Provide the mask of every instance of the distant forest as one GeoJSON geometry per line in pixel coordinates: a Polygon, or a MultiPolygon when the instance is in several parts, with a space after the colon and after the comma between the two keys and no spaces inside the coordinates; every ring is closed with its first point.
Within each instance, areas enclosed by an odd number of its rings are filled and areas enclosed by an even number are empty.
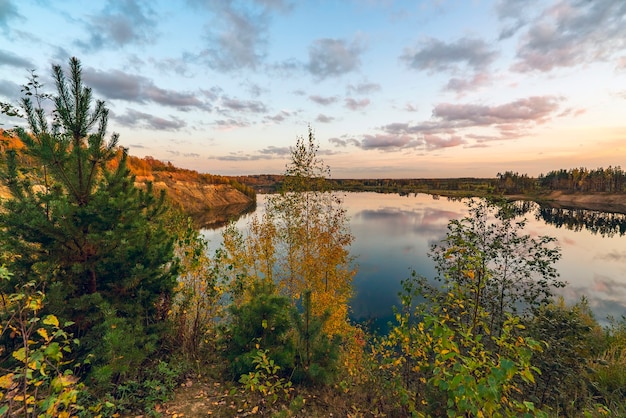
{"type": "MultiPolygon", "coordinates": [[[[553,170],[536,178],[510,171],[503,173],[498,173],[495,178],[434,178],[412,179],[331,179],[327,180],[335,190],[352,191],[371,191],[385,193],[397,193],[404,194],[422,192],[457,192],[471,194],[503,194],[507,195],[545,193],[553,191],[591,193],[626,193],[626,173],[620,166],[607,168],[588,169],[583,167],[578,168],[553,170]]],[[[281,175],[260,174],[262,175],[237,176],[232,178],[238,182],[254,188],[257,192],[266,193],[279,191],[285,177],[281,175]]]]}

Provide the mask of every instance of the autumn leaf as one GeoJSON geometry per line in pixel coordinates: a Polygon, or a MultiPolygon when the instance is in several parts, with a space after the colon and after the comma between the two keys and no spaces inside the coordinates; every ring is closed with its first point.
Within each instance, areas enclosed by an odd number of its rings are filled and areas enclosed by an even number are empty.
{"type": "Polygon", "coordinates": [[[52,325],[56,327],[57,327],[59,326],[59,322],[56,316],[51,314],[49,315],[48,315],[44,318],[43,323],[47,325],[52,325]]]}

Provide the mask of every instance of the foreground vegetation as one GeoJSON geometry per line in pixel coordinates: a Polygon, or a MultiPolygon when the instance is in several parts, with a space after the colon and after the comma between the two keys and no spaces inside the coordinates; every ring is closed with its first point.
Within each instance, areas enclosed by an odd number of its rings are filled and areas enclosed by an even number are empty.
{"type": "Polygon", "coordinates": [[[124,152],[119,152],[116,135],[106,139],[107,111],[102,102],[92,103],[91,91],[82,85],[80,63],[72,58],[68,78],[57,65],[53,69],[58,94],[46,96],[33,76],[21,105],[30,131],[16,130],[23,147],[3,150],[2,180],[13,196],[2,202],[0,290],[0,416],[116,416],[138,414],[158,416],[193,402],[190,398],[167,404],[175,388],[201,398],[203,406],[186,414],[229,416],[610,416],[626,416],[626,319],[612,320],[610,327],[600,328],[584,300],[571,307],[553,298],[553,289],[564,286],[553,266],[561,252],[552,238],[529,236],[516,208],[505,202],[472,201],[468,217],[449,222],[447,237],[430,250],[439,272],[435,282],[413,275],[406,279],[394,320],[387,335],[373,336],[347,320],[355,265],[349,250],[352,239],[341,200],[328,185],[329,169],[318,157],[313,130],[296,141],[280,193],[269,197],[265,216],[253,218],[244,231],[229,225],[224,232],[224,245],[213,255],[192,223],[149,188],[137,189],[124,152]],[[53,100],[55,110],[51,117],[43,111],[43,101],[53,100]]]}

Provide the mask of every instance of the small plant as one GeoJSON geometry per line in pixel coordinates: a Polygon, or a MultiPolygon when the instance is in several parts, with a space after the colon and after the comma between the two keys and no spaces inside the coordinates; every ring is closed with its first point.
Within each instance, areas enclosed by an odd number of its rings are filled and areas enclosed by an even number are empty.
{"type": "Polygon", "coordinates": [[[283,396],[285,400],[288,400],[291,391],[293,391],[291,382],[279,376],[280,368],[272,359],[268,357],[268,350],[261,350],[258,344],[256,346],[257,350],[252,360],[255,367],[255,370],[241,376],[239,382],[243,384],[245,389],[251,392],[260,392],[272,405],[276,403],[280,396],[283,396]]]}
{"type": "MultiPolygon", "coordinates": [[[[16,292],[4,296],[1,313],[0,337],[11,349],[7,356],[0,359],[0,390],[0,416],[49,417],[68,417],[72,414],[83,409],[77,402],[77,397],[84,387],[72,373],[72,362],[66,358],[72,351],[72,346],[78,345],[78,341],[64,331],[55,315],[39,316],[44,304],[45,294],[36,288],[35,282],[29,282],[18,288],[16,292]]],[[[0,280],[9,280],[11,275],[5,267],[0,266],[0,280]]],[[[64,323],[65,328],[72,323],[64,323]]]]}

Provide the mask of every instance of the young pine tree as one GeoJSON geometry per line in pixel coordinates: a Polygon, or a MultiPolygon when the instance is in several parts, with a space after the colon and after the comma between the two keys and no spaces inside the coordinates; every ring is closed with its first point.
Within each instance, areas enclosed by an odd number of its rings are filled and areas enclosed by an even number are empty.
{"type": "Polygon", "coordinates": [[[17,128],[16,132],[25,147],[3,153],[2,181],[10,190],[11,198],[3,201],[0,216],[2,257],[15,273],[15,277],[44,283],[50,298],[49,309],[61,318],[75,322],[74,334],[81,339],[82,354],[95,353],[100,356],[93,365],[105,369],[103,380],[107,381],[128,373],[154,349],[163,316],[175,284],[177,267],[173,259],[173,239],[163,223],[164,196],[156,197],[148,186],[147,190],[137,189],[126,164],[126,151],[117,148],[118,138],[116,133],[106,140],[108,112],[103,101],[93,101],[91,89],[83,85],[79,60],[71,58],[67,77],[60,65],[53,66],[56,95],[41,94],[41,86],[34,74],[24,89],[26,95],[20,102],[29,130],[17,128]],[[115,347],[113,336],[107,335],[117,329],[132,330],[133,336],[120,347],[115,347]],[[112,357],[128,359],[128,363],[113,367],[112,357]],[[46,111],[49,99],[54,109],[50,115],[46,111]],[[124,358],[124,349],[135,354],[124,358]]]}

